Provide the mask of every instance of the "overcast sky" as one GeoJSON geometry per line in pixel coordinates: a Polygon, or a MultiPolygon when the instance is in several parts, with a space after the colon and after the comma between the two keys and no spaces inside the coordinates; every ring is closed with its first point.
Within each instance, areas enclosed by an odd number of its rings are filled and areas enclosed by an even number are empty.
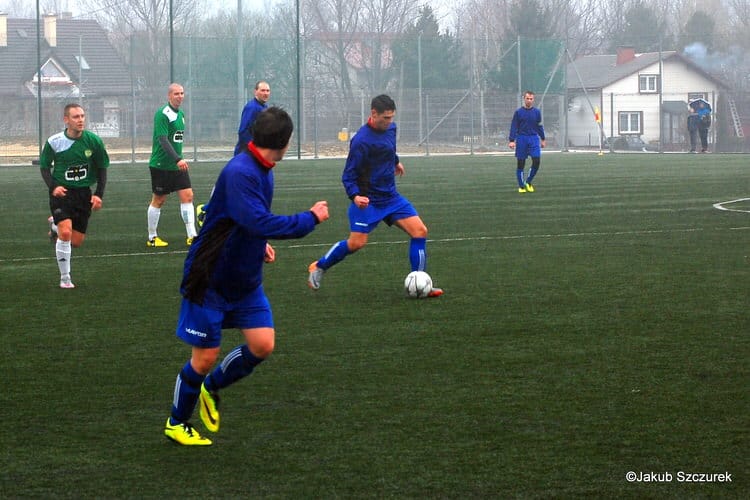
{"type": "MultiPolygon", "coordinates": [[[[32,15],[36,14],[36,0],[0,0],[0,12],[11,13],[11,18],[18,15],[16,9],[20,8],[32,15]]],[[[294,1],[292,0],[241,0],[244,13],[268,10],[275,4],[284,1],[294,1]]],[[[210,11],[219,9],[234,12],[237,8],[237,0],[201,0],[210,11]]],[[[448,13],[447,7],[449,0],[428,0],[424,3],[431,5],[439,21],[448,13]]],[[[79,6],[80,2],[76,0],[57,0],[60,10],[71,12],[76,16],[81,14],[79,6]]],[[[43,8],[44,1],[40,0],[43,8]]]]}
{"type": "MultiPolygon", "coordinates": [[[[14,12],[14,6],[21,6],[26,12],[30,9],[32,13],[36,13],[36,0],[0,0],[0,12],[14,12]]],[[[243,12],[247,12],[259,10],[266,8],[281,0],[242,0],[243,12]]],[[[222,9],[231,11],[235,11],[237,7],[237,0],[202,0],[210,11],[212,5],[217,9],[222,9]]],[[[75,15],[80,14],[79,2],[76,0],[58,0],[58,3],[61,7],[61,11],[66,11],[71,12],[75,15]]],[[[40,4],[44,7],[44,1],[40,0],[40,4]]]]}

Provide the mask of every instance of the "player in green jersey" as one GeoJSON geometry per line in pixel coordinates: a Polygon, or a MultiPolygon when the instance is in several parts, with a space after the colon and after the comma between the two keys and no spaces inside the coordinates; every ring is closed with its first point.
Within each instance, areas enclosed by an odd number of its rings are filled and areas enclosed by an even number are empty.
{"type": "Polygon", "coordinates": [[[102,141],[96,134],[85,129],[85,112],[79,104],[72,103],[65,106],[63,118],[65,130],[50,137],[45,144],[40,157],[41,174],[49,190],[51,215],[49,220],[51,236],[56,236],[56,254],[60,276],[60,288],[69,289],[74,287],[70,276],[72,247],[77,248],[81,246],[84,240],[91,211],[101,209],[109,164],[109,157],[102,141]],[[96,182],[96,190],[92,195],[91,186],[96,182]]]}
{"type": "Polygon", "coordinates": [[[184,114],[180,107],[184,98],[184,90],[181,84],[172,83],[168,88],[168,103],[155,112],[152,151],[149,163],[152,187],[152,199],[147,210],[148,232],[147,247],[167,247],[167,242],[158,237],[157,229],[162,207],[170,193],[177,192],[180,202],[180,210],[187,234],[186,244],[190,245],[197,234],[195,227],[195,212],[193,204],[193,193],[188,172],[189,164],[182,156],[182,150],[185,127],[184,114]]]}

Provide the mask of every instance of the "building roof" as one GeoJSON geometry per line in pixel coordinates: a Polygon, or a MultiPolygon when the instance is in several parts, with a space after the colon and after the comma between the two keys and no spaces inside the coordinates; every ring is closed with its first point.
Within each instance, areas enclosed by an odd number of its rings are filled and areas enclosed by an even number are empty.
{"type": "Polygon", "coordinates": [[[720,80],[705,71],[687,58],[674,51],[665,51],[635,54],[633,59],[617,65],[618,56],[615,54],[583,56],[567,64],[567,86],[569,90],[577,90],[582,89],[584,84],[587,90],[601,89],[658,62],[660,57],[664,61],[676,59],[686,64],[693,70],[722,87],[726,87],[720,80]]]}
{"type": "MultiPolygon", "coordinates": [[[[52,47],[45,38],[43,21],[40,20],[41,60],[42,65],[52,59],[82,91],[87,97],[125,95],[130,94],[130,77],[125,65],[111,44],[104,29],[94,20],[62,18],[57,17],[56,22],[56,46],[52,47]],[[79,69],[79,55],[83,55],[84,69],[79,69]]],[[[19,19],[7,18],[7,46],[0,46],[0,96],[17,97],[35,97],[35,86],[29,86],[37,72],[37,24],[35,19],[19,19]]]]}

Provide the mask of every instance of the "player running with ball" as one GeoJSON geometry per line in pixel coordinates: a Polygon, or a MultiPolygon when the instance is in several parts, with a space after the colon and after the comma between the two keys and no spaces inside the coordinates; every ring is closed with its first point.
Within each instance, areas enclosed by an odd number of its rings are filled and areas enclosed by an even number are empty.
{"type": "MultiPolygon", "coordinates": [[[[347,256],[360,250],[367,244],[369,235],[382,220],[389,225],[396,225],[410,236],[409,257],[412,271],[426,271],[426,256],[427,228],[411,203],[396,190],[395,176],[404,174],[405,170],[396,152],[397,126],[393,123],[396,107],[394,102],[388,95],[379,95],[371,100],[371,114],[366,124],[361,127],[352,139],[342,178],[343,185],[351,202],[348,212],[351,230],[349,237],[334,244],[327,253],[309,266],[308,285],[314,290],[319,290],[324,273],[347,256]]],[[[434,287],[428,296],[435,297],[443,295],[443,290],[434,287]]]]}

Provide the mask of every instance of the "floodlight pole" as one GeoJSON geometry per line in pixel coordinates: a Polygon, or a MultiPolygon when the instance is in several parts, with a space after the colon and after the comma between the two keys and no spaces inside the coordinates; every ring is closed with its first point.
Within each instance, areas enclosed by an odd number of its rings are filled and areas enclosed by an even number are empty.
{"type": "Polygon", "coordinates": [[[40,15],[40,1],[36,0],[36,7],[37,41],[37,97],[38,119],[38,147],[39,155],[41,156],[43,143],[42,142],[43,138],[42,131],[43,126],[42,119],[42,76],[41,53],[41,38],[40,15]]]}
{"type": "Polygon", "coordinates": [[[237,0],[237,48],[238,54],[237,53],[238,80],[237,82],[238,114],[237,120],[239,124],[241,120],[241,115],[245,101],[244,94],[245,77],[244,76],[244,47],[242,9],[242,0],[237,0]]]}
{"type": "Polygon", "coordinates": [[[170,79],[169,84],[174,83],[174,39],[173,16],[173,0],[169,0],[169,14],[170,52],[170,79]]]}
{"type": "MultiPolygon", "coordinates": [[[[302,121],[301,87],[302,82],[301,81],[300,40],[300,0],[295,0],[296,12],[296,62],[297,84],[297,95],[298,127],[301,127],[302,121]]],[[[297,158],[301,160],[301,133],[297,133],[297,158]]]]}

